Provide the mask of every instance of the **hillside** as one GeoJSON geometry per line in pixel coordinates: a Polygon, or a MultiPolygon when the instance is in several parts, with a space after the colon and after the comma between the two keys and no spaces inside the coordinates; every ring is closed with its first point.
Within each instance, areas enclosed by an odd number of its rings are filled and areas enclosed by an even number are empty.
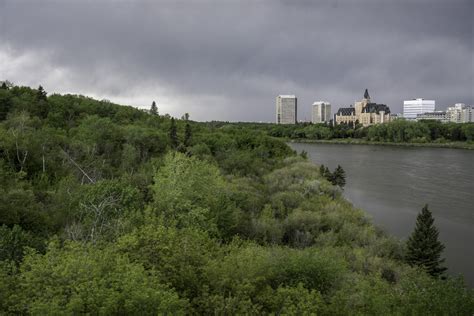
{"type": "Polygon", "coordinates": [[[156,114],[76,95],[47,95],[45,91],[24,87],[4,87],[0,92],[0,314],[7,314],[217,314],[418,315],[472,315],[474,311],[474,293],[458,278],[435,279],[421,270],[405,264],[405,245],[375,227],[364,212],[355,208],[342,197],[340,188],[329,183],[316,166],[294,152],[283,142],[244,124],[208,124],[156,114]]]}

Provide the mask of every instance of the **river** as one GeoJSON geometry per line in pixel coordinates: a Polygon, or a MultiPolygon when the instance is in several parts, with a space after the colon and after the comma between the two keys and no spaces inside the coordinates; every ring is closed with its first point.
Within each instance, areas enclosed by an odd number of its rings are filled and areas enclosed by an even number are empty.
{"type": "Polygon", "coordinates": [[[407,238],[414,228],[417,215],[425,203],[429,205],[440,233],[440,239],[446,247],[443,254],[449,273],[453,275],[462,274],[469,286],[474,287],[474,151],[456,149],[362,145],[290,143],[291,147],[299,152],[305,150],[312,162],[327,165],[332,170],[340,164],[346,172],[346,186],[344,192],[345,197],[355,205],[370,214],[375,224],[390,233],[403,239],[407,238]]]}

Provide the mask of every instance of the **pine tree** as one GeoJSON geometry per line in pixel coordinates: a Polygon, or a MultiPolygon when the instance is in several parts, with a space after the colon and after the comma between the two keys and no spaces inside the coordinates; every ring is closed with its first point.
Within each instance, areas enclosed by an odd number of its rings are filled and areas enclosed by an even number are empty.
{"type": "Polygon", "coordinates": [[[185,127],[184,142],[184,146],[187,147],[189,146],[191,141],[192,133],[191,127],[189,123],[186,123],[185,127]]]}
{"type": "Polygon", "coordinates": [[[34,110],[33,109],[33,114],[39,116],[39,117],[44,119],[48,116],[49,110],[49,106],[47,100],[47,93],[41,85],[40,85],[37,90],[36,95],[36,106],[34,110]]]}
{"type": "Polygon", "coordinates": [[[38,88],[37,93],[37,97],[38,101],[41,100],[46,101],[47,99],[47,93],[41,85],[38,88]]]}
{"type": "Polygon", "coordinates": [[[174,118],[171,118],[171,125],[169,131],[169,135],[171,147],[174,149],[177,149],[179,142],[177,134],[177,130],[176,123],[174,118]]]}
{"type": "Polygon", "coordinates": [[[330,182],[332,182],[333,176],[328,167],[326,165],[324,168],[323,176],[330,182]]]}
{"type": "Polygon", "coordinates": [[[319,169],[319,171],[320,175],[324,177],[325,175],[325,167],[322,163],[319,169]]]}
{"type": "Polygon", "coordinates": [[[334,172],[332,176],[332,181],[333,185],[337,185],[342,188],[344,187],[346,182],[345,180],[346,178],[344,169],[339,165],[338,165],[334,172]]]}
{"type": "Polygon", "coordinates": [[[406,261],[413,266],[419,266],[426,270],[431,276],[438,277],[447,269],[441,265],[445,260],[441,258],[441,254],[444,249],[444,245],[438,240],[438,229],[433,225],[434,221],[432,214],[428,209],[428,205],[425,205],[420,213],[417,217],[415,229],[407,241],[407,250],[406,261]]]}
{"type": "Polygon", "coordinates": [[[0,91],[0,121],[2,121],[6,119],[9,112],[12,106],[11,96],[9,92],[5,89],[1,88],[0,91]]]}
{"type": "Polygon", "coordinates": [[[153,101],[150,109],[150,113],[153,115],[158,115],[158,109],[156,104],[155,101],[153,101]]]}
{"type": "Polygon", "coordinates": [[[7,90],[8,90],[8,86],[7,86],[6,82],[3,82],[0,88],[0,89],[7,90]]]}

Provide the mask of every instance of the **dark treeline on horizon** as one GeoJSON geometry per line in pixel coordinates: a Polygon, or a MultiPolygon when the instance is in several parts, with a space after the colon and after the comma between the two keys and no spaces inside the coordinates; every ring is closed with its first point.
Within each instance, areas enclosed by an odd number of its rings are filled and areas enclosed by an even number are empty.
{"type": "Polygon", "coordinates": [[[222,126],[228,124],[232,124],[236,126],[265,131],[269,136],[293,139],[323,140],[342,139],[347,139],[349,138],[380,142],[409,143],[436,143],[459,142],[474,142],[474,123],[443,123],[433,120],[409,121],[402,119],[398,119],[391,122],[364,127],[359,124],[355,126],[344,124],[335,125],[320,123],[321,124],[303,123],[291,125],[268,123],[238,122],[239,123],[219,122],[218,121],[207,123],[213,126],[222,126]]]}
{"type": "MultiPolygon", "coordinates": [[[[157,101],[149,112],[77,95],[48,95],[44,89],[3,85],[0,91],[0,314],[231,314],[410,315],[470,315],[474,313],[474,292],[467,288],[462,278],[443,273],[442,250],[432,218],[427,208],[420,214],[416,229],[408,244],[390,236],[373,225],[364,212],[353,207],[341,194],[347,180],[342,166],[332,172],[311,163],[274,136],[291,137],[277,132],[301,129],[306,135],[338,130],[325,126],[283,126],[193,122],[187,114],[181,120],[158,114],[161,106],[157,101]],[[427,252],[418,250],[425,243],[427,252]]],[[[394,126],[412,123],[394,122],[385,126],[394,126]]],[[[416,132],[413,137],[426,137],[416,132]]]]}

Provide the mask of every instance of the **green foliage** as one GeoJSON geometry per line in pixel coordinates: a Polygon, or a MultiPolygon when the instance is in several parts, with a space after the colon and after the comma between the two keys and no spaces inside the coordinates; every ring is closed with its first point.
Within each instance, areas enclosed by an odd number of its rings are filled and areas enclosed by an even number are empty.
{"type": "Polygon", "coordinates": [[[158,115],[158,109],[155,101],[153,101],[150,109],[150,114],[154,115],[158,115]]]}
{"type": "Polygon", "coordinates": [[[178,151],[165,155],[164,163],[157,173],[153,187],[154,199],[153,205],[158,214],[162,214],[168,221],[175,222],[178,227],[199,227],[215,233],[219,230],[222,235],[226,235],[228,230],[232,229],[237,219],[232,211],[232,205],[224,194],[224,180],[221,176],[218,168],[206,162],[193,157],[188,157],[178,151]]]}
{"type": "Polygon", "coordinates": [[[0,121],[2,121],[6,119],[9,112],[12,107],[12,103],[11,98],[12,98],[11,94],[5,85],[5,88],[1,88],[0,91],[0,121]]]}
{"type": "Polygon", "coordinates": [[[182,313],[187,305],[186,301],[179,299],[177,294],[166,286],[158,282],[151,272],[147,272],[141,265],[130,262],[126,256],[115,254],[111,249],[102,249],[70,243],[61,248],[55,243],[51,243],[45,255],[41,255],[31,252],[25,257],[20,269],[21,273],[19,286],[21,290],[17,304],[18,312],[24,312],[35,314],[113,314],[121,313],[130,314],[182,313]]]}
{"type": "MultiPolygon", "coordinates": [[[[331,251],[322,251],[314,249],[309,249],[304,251],[278,247],[269,248],[247,244],[232,244],[229,250],[229,254],[222,258],[211,261],[206,269],[210,293],[226,293],[236,301],[254,305],[254,309],[267,312],[274,311],[277,305],[285,305],[285,300],[281,295],[285,289],[294,293],[298,288],[303,296],[301,301],[294,304],[293,308],[303,308],[302,304],[308,296],[318,299],[312,304],[318,305],[320,292],[325,293],[338,284],[345,270],[344,263],[340,257],[331,251]]],[[[286,299],[294,300],[294,296],[286,299]]],[[[318,308],[313,305],[309,308],[318,308]]]]}
{"type": "Polygon", "coordinates": [[[187,122],[185,126],[184,142],[183,143],[185,147],[189,147],[191,144],[192,131],[191,128],[190,124],[187,122]]]}
{"type": "Polygon", "coordinates": [[[158,275],[160,279],[171,285],[187,298],[192,299],[199,295],[200,288],[204,281],[203,272],[203,268],[210,259],[214,257],[218,248],[218,244],[209,237],[207,233],[193,228],[178,229],[173,227],[167,227],[160,223],[150,220],[154,222],[136,229],[131,233],[121,237],[117,244],[118,248],[121,253],[126,253],[133,261],[138,262],[148,269],[155,271],[158,275]]]}
{"type": "Polygon", "coordinates": [[[404,262],[407,253],[403,243],[374,227],[363,211],[356,209],[343,198],[344,172],[339,166],[333,173],[325,166],[317,167],[276,137],[322,139],[356,137],[388,141],[440,141],[473,139],[472,124],[450,124],[398,122],[367,128],[339,125],[335,127],[318,124],[284,125],[217,122],[201,123],[189,121],[188,114],[179,120],[126,106],[75,95],[47,95],[45,91],[7,84],[0,92],[0,314],[245,314],[398,315],[470,315],[474,313],[473,294],[460,279],[433,278],[423,269],[418,270],[404,262]]]}
{"type": "Polygon", "coordinates": [[[344,187],[346,182],[345,178],[346,178],[344,169],[343,169],[339,164],[332,175],[332,184],[335,185],[336,185],[342,188],[344,187]]]}
{"type": "Polygon", "coordinates": [[[19,226],[15,224],[12,228],[8,228],[5,224],[0,227],[0,261],[10,261],[18,263],[22,260],[25,248],[26,247],[30,247],[41,248],[41,242],[38,238],[34,236],[29,232],[24,230],[19,226]]]}
{"type": "Polygon", "coordinates": [[[322,124],[309,124],[309,123],[289,125],[246,123],[247,129],[262,131],[273,137],[278,137],[303,140],[305,139],[312,140],[348,139],[353,138],[363,139],[369,141],[403,143],[418,143],[456,141],[472,141],[474,135],[472,131],[474,123],[442,123],[438,121],[428,120],[420,121],[416,122],[399,119],[388,123],[380,124],[364,127],[359,124],[353,125],[340,124],[335,126],[322,124]]]}
{"type": "Polygon", "coordinates": [[[320,175],[324,177],[328,181],[332,183],[332,184],[341,188],[345,186],[346,181],[346,177],[344,169],[339,165],[337,166],[335,170],[331,173],[327,166],[321,165],[319,169],[319,171],[320,175]]]}
{"type": "Polygon", "coordinates": [[[177,130],[176,123],[174,118],[172,118],[170,128],[168,133],[172,149],[177,149],[177,148],[179,144],[179,140],[177,134],[177,130]]]}
{"type": "Polygon", "coordinates": [[[417,217],[416,225],[415,229],[407,242],[407,250],[406,261],[411,265],[418,266],[426,270],[431,275],[436,277],[440,275],[447,269],[441,265],[445,260],[441,258],[441,254],[444,249],[444,245],[438,240],[438,229],[433,225],[434,219],[426,204],[420,213],[417,217]]]}

